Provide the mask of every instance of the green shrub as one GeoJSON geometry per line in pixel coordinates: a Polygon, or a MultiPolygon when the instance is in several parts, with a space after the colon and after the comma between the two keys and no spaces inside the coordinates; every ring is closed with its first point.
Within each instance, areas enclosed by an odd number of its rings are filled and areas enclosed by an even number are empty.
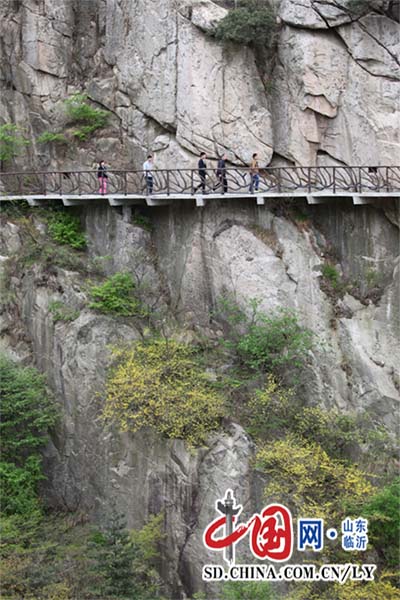
{"type": "Polygon", "coordinates": [[[145,316],[145,311],[138,299],[135,296],[135,284],[132,277],[129,273],[116,273],[108,278],[103,284],[93,286],[89,289],[89,293],[92,300],[88,307],[103,313],[129,317],[130,316],[145,316]]]}
{"type": "Polygon", "coordinates": [[[329,281],[334,289],[338,288],[340,284],[340,275],[336,268],[332,265],[328,263],[325,263],[322,267],[322,274],[325,279],[329,281]]]}
{"type": "Polygon", "coordinates": [[[87,600],[115,598],[126,600],[152,600],[160,597],[160,580],[154,566],[159,563],[158,544],[162,537],[161,530],[162,516],[151,517],[143,529],[127,531],[122,522],[118,523],[115,518],[107,519],[103,517],[104,527],[100,530],[92,528],[84,512],[54,513],[48,512],[45,519],[36,522],[28,521],[11,523],[9,518],[3,521],[2,537],[0,547],[2,559],[0,566],[0,577],[2,585],[2,598],[12,598],[50,600],[87,600]]]}
{"type": "Polygon", "coordinates": [[[398,566],[399,553],[400,531],[400,478],[397,478],[381,490],[360,508],[360,514],[369,519],[369,536],[382,561],[392,568],[398,566]]]}
{"type": "Polygon", "coordinates": [[[323,591],[318,583],[298,584],[294,590],[287,596],[285,596],[285,600],[382,600],[400,600],[400,590],[387,581],[387,575],[383,571],[378,580],[371,582],[366,582],[348,581],[343,584],[330,582],[323,591]]]}
{"type": "Polygon", "coordinates": [[[138,343],[130,350],[113,352],[119,363],[108,378],[104,418],[115,421],[122,431],[134,431],[147,426],[170,438],[182,438],[195,445],[204,443],[209,433],[218,428],[223,412],[223,398],[217,391],[199,362],[195,348],[170,340],[156,340],[145,343],[138,343]]]}
{"type": "Polygon", "coordinates": [[[81,124],[81,127],[73,132],[73,135],[81,140],[85,140],[98,129],[102,128],[106,126],[111,112],[101,109],[95,108],[88,103],[88,98],[86,94],[76,93],[66,100],[64,102],[67,115],[70,123],[81,124]]]}
{"type": "Polygon", "coordinates": [[[65,322],[69,322],[73,321],[78,318],[80,312],[66,305],[61,301],[51,301],[49,304],[49,310],[52,314],[53,318],[53,322],[63,321],[65,322]]]}
{"type": "Polygon", "coordinates": [[[68,143],[68,142],[64,135],[60,133],[55,133],[47,131],[38,136],[37,141],[39,143],[55,143],[64,144],[68,143]]]}
{"type": "Polygon", "coordinates": [[[21,150],[31,143],[23,137],[23,133],[21,128],[14,124],[7,123],[0,126],[0,161],[3,162],[9,161],[19,155],[21,150]]]}
{"type": "Polygon", "coordinates": [[[250,582],[233,581],[223,584],[221,600],[277,600],[277,596],[275,592],[272,588],[269,582],[258,581],[250,582]]]}
{"type": "Polygon", "coordinates": [[[284,437],[290,434],[296,435],[299,439],[320,444],[331,458],[338,459],[349,462],[349,456],[361,453],[361,448],[368,448],[364,462],[370,462],[379,467],[381,463],[388,469],[390,454],[395,455],[392,442],[388,434],[384,429],[377,426],[366,412],[357,414],[343,414],[334,409],[328,410],[320,406],[304,406],[297,397],[294,391],[283,387],[273,376],[269,374],[263,388],[255,390],[249,399],[245,398],[241,412],[243,423],[247,430],[256,440],[263,442],[284,437]]]}
{"type": "Polygon", "coordinates": [[[57,415],[54,404],[46,392],[44,377],[38,373],[36,369],[27,367],[21,367],[6,357],[0,355],[0,377],[2,394],[0,432],[2,455],[2,460],[12,462],[19,466],[23,466],[24,460],[47,442],[46,431],[55,423],[57,415]]]}
{"type": "Polygon", "coordinates": [[[41,469],[41,461],[39,455],[31,455],[25,461],[22,467],[17,466],[12,462],[0,461],[1,505],[1,510],[4,515],[30,515],[41,509],[37,491],[37,483],[44,478],[41,469]]]}
{"type": "Polygon", "coordinates": [[[145,230],[151,232],[153,228],[152,222],[150,218],[147,216],[140,213],[134,213],[132,216],[132,223],[138,227],[140,227],[145,230]]]}
{"type": "Polygon", "coordinates": [[[228,298],[220,300],[220,315],[228,325],[228,344],[237,354],[242,364],[247,367],[257,371],[270,372],[280,375],[286,371],[298,369],[304,365],[312,345],[312,335],[310,331],[300,326],[296,315],[293,311],[281,308],[267,315],[259,310],[260,301],[254,299],[249,302],[252,312],[250,317],[241,310],[236,303],[228,298]]]}
{"type": "Polygon", "coordinates": [[[79,218],[68,213],[59,211],[54,214],[49,220],[48,229],[50,236],[58,243],[64,245],[68,245],[75,249],[83,249],[86,245],[86,240],[84,236],[79,218]]]}
{"type": "Polygon", "coordinates": [[[228,13],[218,24],[215,31],[215,36],[219,39],[225,42],[232,42],[246,45],[265,46],[269,46],[274,39],[277,27],[276,18],[274,11],[267,3],[255,0],[245,0],[238,3],[238,7],[231,10],[228,13]]]}
{"type": "Polygon", "coordinates": [[[1,509],[3,514],[10,515],[18,514],[27,517],[39,510],[39,501],[37,495],[37,484],[43,477],[41,471],[41,460],[39,451],[47,442],[47,430],[55,424],[57,416],[55,406],[47,395],[43,378],[35,369],[19,366],[5,356],[0,356],[0,376],[2,395],[0,428],[1,450],[0,476],[2,495],[2,502],[1,509]]]}

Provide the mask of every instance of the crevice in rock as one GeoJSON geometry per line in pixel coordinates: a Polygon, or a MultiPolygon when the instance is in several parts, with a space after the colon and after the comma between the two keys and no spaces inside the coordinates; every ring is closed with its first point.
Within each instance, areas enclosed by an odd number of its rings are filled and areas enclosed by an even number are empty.
{"type": "Polygon", "coordinates": [[[385,50],[396,63],[400,66],[400,61],[398,57],[391,51],[377,38],[373,35],[361,21],[359,21],[358,24],[361,29],[369,36],[381,47],[385,50]]]}
{"type": "Polygon", "coordinates": [[[184,591],[188,598],[192,597],[195,590],[192,587],[190,578],[185,567],[185,563],[184,554],[186,546],[190,538],[198,527],[199,516],[201,508],[199,496],[200,484],[203,468],[205,461],[214,448],[217,443],[212,443],[205,452],[201,455],[196,471],[196,481],[191,483],[193,492],[192,495],[192,501],[189,513],[190,515],[190,521],[187,525],[185,539],[179,551],[178,566],[178,574],[183,587],[184,591]]]}
{"type": "MultiPolygon", "coordinates": [[[[336,26],[332,26],[329,21],[313,4],[312,8],[325,23],[327,27],[327,29],[333,33],[335,37],[341,44],[344,48],[350,57],[357,65],[371,76],[379,78],[384,78],[390,81],[398,81],[396,78],[381,74],[377,74],[373,73],[363,65],[360,61],[355,58],[346,42],[337,29],[336,26]]],[[[359,20],[361,19],[361,16],[357,18],[352,20],[351,23],[356,21],[360,24],[359,20]]],[[[335,2],[334,5],[337,6],[335,2]]]]}
{"type": "Polygon", "coordinates": [[[213,240],[214,240],[227,230],[234,226],[242,227],[243,223],[239,222],[238,220],[232,219],[227,219],[222,222],[218,228],[213,234],[213,240]]]}

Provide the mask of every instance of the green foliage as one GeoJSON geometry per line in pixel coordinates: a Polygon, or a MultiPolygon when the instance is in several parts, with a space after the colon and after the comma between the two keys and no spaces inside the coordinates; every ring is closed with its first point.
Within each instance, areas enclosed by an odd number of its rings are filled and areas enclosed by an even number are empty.
{"type": "Polygon", "coordinates": [[[265,445],[260,448],[256,456],[256,467],[271,478],[265,490],[266,499],[290,504],[296,514],[311,514],[316,517],[335,519],[344,517],[345,507],[351,502],[358,502],[371,494],[374,490],[361,471],[355,465],[346,465],[338,460],[330,458],[323,448],[318,443],[306,441],[294,435],[290,434],[284,438],[265,445]]]}
{"type": "Polygon", "coordinates": [[[89,258],[83,253],[76,250],[69,245],[60,245],[52,240],[49,235],[48,229],[38,228],[38,221],[47,225],[52,218],[53,213],[43,209],[27,209],[28,213],[19,210],[19,207],[12,207],[15,212],[13,218],[19,224],[22,247],[8,258],[4,266],[0,284],[7,293],[2,295],[2,305],[12,304],[15,299],[14,287],[12,281],[14,277],[20,278],[24,272],[32,266],[36,265],[41,268],[43,277],[47,277],[50,272],[54,274],[56,266],[78,272],[85,275],[104,276],[104,262],[108,257],[89,258]]]}
{"type": "Polygon", "coordinates": [[[152,600],[159,597],[159,590],[160,582],[154,566],[154,560],[158,557],[157,545],[161,538],[161,524],[162,516],[152,517],[146,526],[140,531],[127,531],[122,517],[115,515],[110,519],[109,525],[104,530],[95,532],[92,538],[91,551],[91,557],[94,561],[92,568],[100,578],[100,585],[94,596],[103,598],[105,597],[130,598],[137,600],[152,600]]]}
{"type": "Polygon", "coordinates": [[[54,300],[49,303],[49,310],[53,316],[53,322],[63,321],[65,322],[69,322],[73,321],[78,318],[80,312],[68,306],[61,301],[54,300]]]}
{"type": "Polygon", "coordinates": [[[397,567],[399,556],[400,524],[400,478],[397,478],[374,495],[368,502],[364,504],[360,510],[361,514],[369,519],[369,535],[374,547],[378,552],[382,560],[390,567],[397,567]]]}
{"type": "Polygon", "coordinates": [[[116,273],[108,278],[103,284],[91,287],[89,293],[92,299],[88,307],[106,314],[112,314],[122,316],[144,316],[145,312],[141,304],[135,296],[135,284],[132,277],[129,273],[116,273]]]}
{"type": "Polygon", "coordinates": [[[69,142],[68,141],[64,135],[60,133],[55,133],[48,131],[47,131],[38,136],[37,141],[39,143],[49,143],[66,144],[69,142]]]}
{"type": "Polygon", "coordinates": [[[365,437],[360,429],[358,420],[353,416],[341,414],[334,410],[325,410],[318,406],[301,406],[292,390],[282,387],[274,377],[269,374],[264,389],[255,391],[247,404],[247,414],[248,430],[254,437],[265,440],[284,436],[289,433],[294,433],[304,439],[320,443],[329,455],[338,458],[345,458],[353,444],[365,442],[365,437]]]}
{"type": "Polygon", "coordinates": [[[400,600],[400,590],[394,587],[390,582],[386,581],[387,577],[384,572],[377,581],[362,583],[351,581],[341,584],[330,582],[325,591],[322,591],[317,585],[313,584],[297,585],[295,589],[284,599],[287,600],[387,600],[400,600]]]}
{"type": "Polygon", "coordinates": [[[22,468],[11,462],[0,461],[0,476],[2,500],[1,503],[1,510],[4,515],[30,515],[40,510],[40,504],[37,492],[37,485],[39,481],[43,479],[41,468],[41,461],[39,455],[30,455],[24,462],[22,468]]]}
{"type": "Polygon", "coordinates": [[[33,368],[19,366],[6,357],[0,355],[0,377],[2,393],[0,432],[2,447],[2,459],[22,467],[27,457],[45,444],[47,440],[46,435],[47,430],[54,425],[57,415],[54,404],[47,395],[43,376],[33,368]]]}
{"type": "Polygon", "coordinates": [[[250,305],[252,313],[249,318],[230,298],[223,298],[220,302],[220,314],[228,326],[227,336],[230,347],[235,350],[241,362],[244,366],[257,371],[270,372],[280,375],[286,372],[295,370],[304,366],[309,352],[312,346],[312,335],[310,331],[300,326],[296,315],[292,310],[280,309],[268,315],[259,310],[259,301],[254,299],[250,301],[250,305]]]}
{"type": "Polygon", "coordinates": [[[155,339],[146,343],[136,343],[131,350],[113,351],[118,363],[108,379],[106,401],[104,411],[104,418],[115,421],[122,431],[134,431],[147,426],[170,438],[182,438],[195,445],[204,443],[209,433],[218,428],[223,412],[223,400],[199,363],[195,348],[170,340],[155,339]]]}
{"type": "Polygon", "coordinates": [[[291,209],[290,214],[294,220],[298,223],[302,224],[306,224],[309,220],[310,218],[308,214],[300,207],[295,207],[291,209]]]}
{"type": "Polygon", "coordinates": [[[27,139],[24,138],[21,128],[14,124],[7,123],[0,126],[0,161],[4,162],[9,161],[19,155],[22,149],[30,143],[27,139]]]}
{"type": "Polygon", "coordinates": [[[255,0],[243,0],[238,3],[238,7],[231,10],[228,13],[218,24],[215,31],[215,36],[219,39],[225,42],[232,42],[244,45],[264,46],[266,47],[271,45],[275,37],[277,28],[276,17],[273,10],[268,3],[255,0]]]}
{"type": "Polygon", "coordinates": [[[268,582],[244,582],[236,581],[223,584],[221,600],[277,600],[277,597],[271,586],[268,582]]]}
{"type": "Polygon", "coordinates": [[[160,598],[160,581],[154,567],[159,560],[158,544],[161,538],[161,517],[152,517],[141,530],[126,531],[112,520],[101,530],[92,528],[85,513],[56,514],[50,512],[43,520],[26,519],[11,523],[9,518],[3,521],[0,549],[2,560],[0,566],[0,577],[2,585],[2,598],[23,598],[27,600],[69,600],[73,599],[86,600],[113,598],[137,600],[147,600],[160,598]],[[112,590],[110,583],[119,574],[120,578],[112,590]],[[125,588],[127,593],[119,593],[125,588]]]}
{"type": "Polygon", "coordinates": [[[369,287],[375,287],[381,284],[382,282],[382,272],[372,268],[366,270],[365,274],[365,278],[366,282],[369,287]]]}
{"type": "Polygon", "coordinates": [[[67,212],[59,211],[53,214],[49,219],[48,228],[49,233],[53,240],[62,245],[68,245],[75,249],[83,249],[86,245],[86,240],[84,235],[82,232],[81,224],[79,218],[67,212]]]}
{"type": "Polygon", "coordinates": [[[31,241],[26,244],[23,251],[16,261],[24,267],[29,267],[35,264],[39,264],[45,269],[53,269],[58,266],[59,267],[74,271],[79,271],[86,274],[91,273],[98,273],[98,267],[90,261],[85,259],[85,256],[77,252],[70,246],[61,246],[51,243],[46,243],[44,239],[39,239],[35,242],[31,241]]]}
{"type": "Polygon", "coordinates": [[[86,94],[76,93],[66,100],[64,103],[69,122],[79,124],[82,126],[73,132],[74,136],[81,140],[86,140],[93,132],[106,126],[110,115],[109,111],[95,108],[88,103],[88,98],[86,94]]]}
{"type": "Polygon", "coordinates": [[[153,226],[150,218],[147,216],[140,213],[134,213],[132,216],[132,223],[137,226],[140,227],[145,230],[150,232],[153,230],[153,226]]]}
{"type": "Polygon", "coordinates": [[[340,275],[336,268],[332,265],[328,263],[325,263],[322,268],[322,274],[325,279],[329,281],[333,288],[336,289],[340,286],[340,275]]]}
{"type": "Polygon", "coordinates": [[[0,479],[2,495],[1,511],[3,515],[20,515],[27,516],[35,514],[40,510],[40,504],[37,495],[37,484],[42,478],[39,450],[47,441],[47,429],[56,423],[57,414],[54,405],[47,395],[43,377],[34,369],[20,366],[1,354],[0,359],[0,377],[2,393],[0,430],[1,446],[0,479]]]}

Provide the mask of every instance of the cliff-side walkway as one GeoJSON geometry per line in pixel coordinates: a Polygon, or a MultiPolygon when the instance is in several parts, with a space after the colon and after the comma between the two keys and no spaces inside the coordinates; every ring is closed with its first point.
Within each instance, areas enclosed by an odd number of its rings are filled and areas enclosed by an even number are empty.
{"type": "Polygon", "coordinates": [[[99,199],[106,201],[112,206],[143,204],[154,206],[169,204],[178,199],[194,200],[197,206],[205,206],[206,200],[238,198],[254,198],[258,205],[263,205],[270,198],[287,198],[304,197],[309,204],[325,203],[336,197],[349,198],[355,205],[368,203],[378,198],[400,198],[400,166],[356,167],[328,166],[324,167],[269,167],[259,170],[258,178],[254,178],[249,168],[229,168],[218,176],[215,169],[207,169],[205,177],[200,175],[198,169],[183,169],[153,170],[151,184],[142,170],[108,170],[106,180],[99,179],[96,171],[0,172],[0,201],[24,200],[34,207],[50,201],[60,201],[66,206],[86,204],[99,199]]]}

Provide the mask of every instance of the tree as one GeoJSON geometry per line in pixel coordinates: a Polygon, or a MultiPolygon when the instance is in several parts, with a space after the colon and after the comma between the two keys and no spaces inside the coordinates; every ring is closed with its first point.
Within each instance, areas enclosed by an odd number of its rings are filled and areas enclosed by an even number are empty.
{"type": "Polygon", "coordinates": [[[104,417],[115,421],[122,431],[136,431],[143,427],[151,427],[166,437],[184,439],[194,445],[205,443],[208,434],[218,428],[223,412],[223,399],[204,370],[196,356],[196,348],[172,340],[155,339],[145,342],[138,342],[130,350],[115,350],[114,355],[119,362],[108,379],[104,417]]]}
{"type": "Polygon", "coordinates": [[[243,0],[234,4],[235,6],[218,24],[215,33],[216,37],[226,42],[232,42],[240,44],[258,46],[269,46],[274,39],[277,26],[276,19],[274,12],[267,2],[259,0],[243,0]]]}
{"type": "Polygon", "coordinates": [[[23,131],[16,125],[11,123],[7,123],[0,126],[0,161],[2,164],[18,156],[23,148],[30,144],[30,143],[27,139],[23,137],[23,131]]]}
{"type": "Polygon", "coordinates": [[[39,510],[39,502],[37,494],[37,484],[42,478],[40,448],[47,442],[47,431],[56,422],[57,412],[53,402],[46,392],[44,378],[35,369],[20,366],[4,356],[0,356],[0,377],[2,394],[0,431],[1,443],[0,481],[3,496],[2,507],[2,512],[7,515],[20,515],[26,518],[39,510]]]}
{"type": "Polygon", "coordinates": [[[114,513],[105,529],[96,531],[93,536],[91,546],[91,555],[94,560],[93,568],[100,579],[98,594],[101,598],[110,597],[127,598],[137,600],[151,600],[158,597],[159,579],[154,567],[153,561],[158,555],[156,547],[161,537],[160,528],[162,515],[151,518],[148,524],[138,531],[134,530],[130,533],[126,528],[126,523],[122,516],[114,513]]]}

